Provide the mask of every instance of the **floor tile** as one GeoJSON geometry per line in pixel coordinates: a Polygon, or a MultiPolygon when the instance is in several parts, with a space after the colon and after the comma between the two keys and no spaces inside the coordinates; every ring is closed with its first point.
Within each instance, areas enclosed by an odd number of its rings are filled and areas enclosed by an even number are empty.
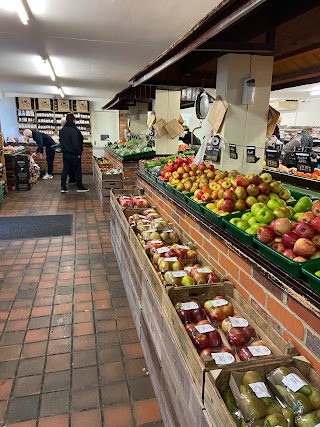
{"type": "Polygon", "coordinates": [[[154,398],[155,396],[152,384],[149,376],[143,376],[141,377],[135,377],[130,380],[129,381],[129,385],[130,389],[131,397],[134,400],[140,400],[154,398]]]}
{"type": "Polygon", "coordinates": [[[104,409],[104,414],[105,424],[114,427],[130,427],[134,426],[133,418],[130,404],[123,405],[111,406],[104,409]]]}
{"type": "Polygon", "coordinates": [[[42,398],[40,412],[40,416],[43,417],[63,414],[68,413],[69,409],[69,391],[56,391],[58,392],[47,393],[43,393],[42,398]]]}
{"type": "Polygon", "coordinates": [[[36,427],[36,420],[30,420],[32,421],[28,421],[15,423],[12,424],[12,423],[6,425],[6,427],[36,427]]]}
{"type": "Polygon", "coordinates": [[[114,381],[121,380],[126,378],[126,376],[123,363],[121,362],[116,362],[114,363],[107,364],[101,365],[99,366],[100,382],[102,384],[107,384],[114,381]]]}
{"type": "Polygon", "coordinates": [[[98,374],[97,367],[95,366],[89,366],[91,367],[86,367],[73,369],[72,378],[72,388],[75,389],[79,389],[98,386],[98,374]]]}
{"type": "Polygon", "coordinates": [[[72,414],[71,423],[71,427],[82,427],[86,426],[95,427],[102,427],[100,410],[96,409],[92,410],[75,413],[72,414]]]}
{"type": "Polygon", "coordinates": [[[38,427],[68,427],[69,425],[69,415],[65,414],[61,415],[58,415],[50,417],[40,418],[39,421],[38,427]]]}
{"type": "Polygon", "coordinates": [[[16,379],[15,385],[13,391],[13,396],[16,397],[28,396],[36,394],[39,394],[41,390],[42,380],[42,375],[36,375],[32,376],[28,376],[19,378],[16,379]]]}
{"type": "Polygon", "coordinates": [[[125,380],[121,380],[121,381],[114,382],[104,386],[101,389],[102,398],[104,405],[111,405],[118,404],[129,401],[128,385],[126,381],[125,380]]]}
{"type": "Polygon", "coordinates": [[[46,354],[47,345],[47,341],[42,341],[38,342],[30,343],[25,343],[23,347],[22,353],[22,357],[25,358],[29,358],[43,356],[46,354]]]}
{"type": "Polygon", "coordinates": [[[48,346],[48,355],[55,354],[63,353],[67,353],[71,351],[71,338],[64,338],[60,339],[50,340],[48,346]]]}
{"type": "Polygon", "coordinates": [[[72,392],[72,411],[74,412],[78,412],[86,410],[100,408],[99,391],[98,387],[95,388],[76,390],[72,392]]]}
{"type": "Polygon", "coordinates": [[[156,399],[152,397],[152,399],[143,400],[135,402],[133,403],[136,419],[137,424],[144,424],[161,420],[161,416],[158,404],[156,399]]]}
{"type": "Polygon", "coordinates": [[[45,369],[46,373],[53,372],[55,372],[63,370],[68,370],[70,369],[71,361],[71,355],[70,353],[66,353],[64,354],[48,355],[47,358],[46,365],[45,369]]]}
{"type": "Polygon", "coordinates": [[[51,373],[46,373],[44,377],[44,383],[43,388],[44,392],[50,392],[63,390],[67,390],[70,388],[71,372],[70,370],[66,371],[59,371],[51,373]]]}
{"type": "Polygon", "coordinates": [[[90,349],[81,351],[74,351],[73,356],[73,367],[76,368],[85,367],[89,366],[96,365],[97,361],[97,356],[95,347],[94,349],[90,349]]]}
{"type": "Polygon", "coordinates": [[[45,316],[43,317],[39,317],[31,318],[28,327],[28,329],[37,329],[48,328],[50,325],[50,321],[51,317],[49,316],[45,316]]]}
{"type": "Polygon", "coordinates": [[[36,419],[38,411],[39,395],[35,395],[33,396],[24,397],[18,398],[12,398],[9,404],[6,417],[6,422],[10,424],[11,423],[16,423],[20,421],[24,421],[36,419]]]}

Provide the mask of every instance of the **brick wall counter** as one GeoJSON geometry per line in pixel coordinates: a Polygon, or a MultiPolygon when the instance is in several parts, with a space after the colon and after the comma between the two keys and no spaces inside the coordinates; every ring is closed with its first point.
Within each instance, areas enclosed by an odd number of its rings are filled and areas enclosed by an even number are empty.
{"type": "Polygon", "coordinates": [[[135,161],[122,161],[109,150],[107,149],[106,148],[104,156],[114,164],[116,168],[118,168],[122,170],[123,178],[123,188],[126,189],[134,188],[137,184],[137,178],[136,173],[139,169],[139,160],[135,161]]]}
{"type": "MultiPolygon", "coordinates": [[[[82,159],[82,172],[85,174],[92,174],[92,145],[84,144],[83,148],[82,159]]],[[[59,174],[63,171],[63,166],[62,153],[56,153],[54,162],[54,166],[53,173],[55,174],[59,174]]],[[[45,169],[47,172],[47,165],[46,161],[45,148],[44,153],[42,160],[38,155],[35,159],[36,163],[40,166],[41,169],[45,169]]],[[[36,145],[29,145],[31,155],[36,151],[36,145]]]]}
{"type": "Polygon", "coordinates": [[[271,280],[272,272],[268,262],[258,266],[254,259],[250,262],[230,241],[217,237],[217,233],[212,230],[190,214],[178,200],[176,201],[164,194],[140,175],[138,179],[138,185],[144,188],[146,195],[150,197],[163,215],[175,224],[180,234],[184,234],[187,239],[194,241],[200,254],[212,265],[221,276],[227,277],[257,312],[266,319],[288,341],[292,342],[301,354],[308,359],[316,371],[320,373],[320,313],[317,296],[312,301],[312,291],[309,298],[304,298],[288,285],[288,281],[279,279],[279,274],[271,280]],[[264,264],[269,267],[264,272],[264,264]]]}

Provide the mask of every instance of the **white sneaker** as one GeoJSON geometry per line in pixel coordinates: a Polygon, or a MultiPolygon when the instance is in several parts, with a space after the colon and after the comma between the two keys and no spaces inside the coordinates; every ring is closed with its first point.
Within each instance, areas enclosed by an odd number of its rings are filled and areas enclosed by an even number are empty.
{"type": "Polygon", "coordinates": [[[42,179],[46,180],[51,179],[53,179],[53,175],[45,174],[42,179]]]}

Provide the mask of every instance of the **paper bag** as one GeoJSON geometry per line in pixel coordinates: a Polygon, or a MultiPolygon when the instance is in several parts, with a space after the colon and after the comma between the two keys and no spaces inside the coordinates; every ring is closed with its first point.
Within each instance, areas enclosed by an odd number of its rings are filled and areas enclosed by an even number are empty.
{"type": "Polygon", "coordinates": [[[181,114],[180,115],[178,121],[182,126],[184,122],[184,120],[181,114]]]}
{"type": "Polygon", "coordinates": [[[209,115],[208,120],[215,134],[219,132],[223,124],[224,118],[226,113],[228,109],[228,105],[227,102],[220,97],[217,97],[215,103],[214,101],[213,107],[209,115]]]}
{"type": "Polygon", "coordinates": [[[147,120],[147,128],[150,129],[156,121],[156,115],[154,111],[152,111],[149,116],[147,120]]]}
{"type": "Polygon", "coordinates": [[[278,120],[280,116],[280,113],[276,110],[273,107],[269,106],[268,116],[267,129],[267,136],[272,135],[274,131],[278,120]]]}
{"type": "Polygon", "coordinates": [[[154,128],[156,132],[157,136],[157,138],[161,138],[167,134],[168,133],[165,127],[166,123],[166,120],[162,119],[159,120],[159,121],[154,124],[154,128]]]}
{"type": "Polygon", "coordinates": [[[168,133],[172,139],[176,138],[178,136],[182,133],[184,129],[183,128],[177,119],[173,119],[165,125],[165,127],[168,133]]]}

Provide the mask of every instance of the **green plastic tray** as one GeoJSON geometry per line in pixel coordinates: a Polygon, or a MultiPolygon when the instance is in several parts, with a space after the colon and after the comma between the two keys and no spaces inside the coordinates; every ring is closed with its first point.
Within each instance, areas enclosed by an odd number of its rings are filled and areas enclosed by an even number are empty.
{"type": "Polygon", "coordinates": [[[201,202],[203,203],[198,203],[194,201],[190,198],[191,197],[186,195],[185,200],[186,200],[188,205],[190,206],[198,212],[200,213],[204,213],[203,212],[204,205],[207,203],[201,202]]]}
{"type": "MultiPolygon", "coordinates": [[[[301,198],[307,196],[305,197],[309,197],[312,200],[317,200],[317,198],[312,196],[308,194],[303,193],[295,190],[290,190],[291,192],[292,197],[294,197],[297,201],[301,198]]],[[[295,201],[294,205],[296,203],[295,201]]]]}
{"type": "Polygon", "coordinates": [[[212,222],[222,228],[225,228],[225,224],[223,221],[223,216],[218,215],[205,207],[207,206],[204,206],[203,209],[204,215],[212,222]]]}
{"type": "Polygon", "coordinates": [[[320,293],[320,277],[316,276],[314,273],[319,270],[320,270],[320,259],[314,259],[316,260],[309,261],[305,263],[304,262],[302,268],[302,272],[306,277],[307,275],[307,281],[311,288],[315,290],[320,293]]]}
{"type": "Polygon", "coordinates": [[[224,217],[223,218],[223,222],[225,227],[228,232],[242,242],[246,244],[251,247],[256,247],[256,245],[253,239],[254,235],[251,235],[240,229],[231,223],[229,222],[231,218],[239,217],[240,218],[243,214],[245,212],[249,212],[247,211],[242,211],[244,212],[240,212],[228,215],[224,217]]]}
{"type": "Polygon", "coordinates": [[[135,160],[146,159],[150,158],[155,157],[156,153],[155,151],[150,151],[141,153],[131,154],[126,155],[122,156],[115,151],[116,150],[111,149],[117,157],[118,156],[121,160],[125,161],[126,160],[135,160]]]}
{"type": "Polygon", "coordinates": [[[193,194],[194,193],[188,192],[189,193],[184,193],[178,190],[174,187],[173,188],[173,192],[180,200],[185,202],[186,200],[185,201],[185,196],[189,196],[193,194]]]}
{"type": "Polygon", "coordinates": [[[169,185],[165,182],[164,186],[167,191],[173,194],[174,194],[174,190],[172,186],[169,185]]]}
{"type": "Polygon", "coordinates": [[[283,269],[287,272],[298,278],[303,278],[302,268],[307,262],[296,262],[283,255],[262,242],[260,242],[258,238],[254,237],[253,239],[255,244],[257,245],[260,253],[261,254],[283,269]]]}

